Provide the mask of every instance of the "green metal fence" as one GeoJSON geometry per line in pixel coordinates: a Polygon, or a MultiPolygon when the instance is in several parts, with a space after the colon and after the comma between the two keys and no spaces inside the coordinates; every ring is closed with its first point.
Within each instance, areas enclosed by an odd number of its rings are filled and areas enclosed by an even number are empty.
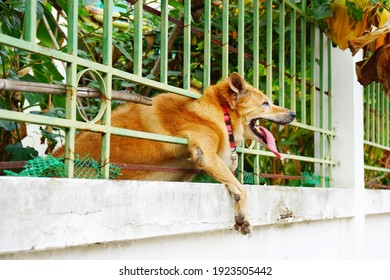
{"type": "MultiPolygon", "coordinates": [[[[381,187],[382,184],[377,183],[384,178],[389,178],[390,172],[388,156],[384,156],[390,153],[390,98],[385,93],[381,84],[377,83],[373,83],[365,87],[364,92],[365,102],[365,116],[364,120],[365,128],[364,136],[365,152],[365,164],[366,176],[365,180],[368,187],[381,187]]],[[[388,181],[387,183],[383,184],[383,187],[388,187],[389,183],[388,181]]]]}
{"type": "Polygon", "coordinates": [[[0,44],[44,57],[57,60],[66,64],[66,114],[64,119],[0,109],[0,119],[14,121],[56,126],[64,128],[66,137],[65,145],[66,171],[68,177],[73,178],[75,138],[76,130],[87,130],[102,133],[102,147],[101,152],[103,177],[108,178],[109,172],[110,136],[115,135],[127,137],[138,137],[153,140],[186,145],[188,140],[175,137],[122,129],[110,125],[113,80],[120,80],[150,87],[163,92],[170,92],[195,98],[200,96],[189,91],[190,83],[194,76],[194,68],[192,53],[194,47],[191,42],[194,36],[202,37],[203,57],[202,70],[204,76],[200,78],[204,88],[213,82],[215,71],[213,64],[216,59],[213,55],[217,49],[221,52],[221,78],[227,77],[231,71],[237,71],[256,87],[261,89],[277,103],[297,112],[297,121],[288,127],[272,126],[273,131],[281,135],[282,154],[285,159],[283,166],[270,153],[252,142],[239,147],[239,179],[243,182],[247,173],[253,174],[253,183],[259,183],[262,172],[271,166],[283,171],[282,176],[275,174],[278,179],[295,179],[305,172],[318,175],[319,182],[311,184],[324,187],[332,184],[332,167],[335,163],[331,158],[332,140],[335,134],[332,130],[332,102],[330,49],[331,45],[306,14],[306,1],[297,2],[287,1],[255,1],[247,3],[243,0],[232,1],[224,0],[219,3],[204,0],[204,14],[202,23],[194,23],[192,15],[194,3],[188,0],[184,1],[181,17],[171,16],[172,2],[167,0],[161,0],[160,8],[152,8],[141,1],[128,1],[132,11],[131,18],[134,35],[133,50],[128,50],[133,60],[132,72],[128,72],[114,68],[112,63],[113,39],[113,0],[104,0],[103,39],[103,63],[98,63],[80,56],[78,42],[79,0],[67,1],[67,46],[59,49],[44,47],[37,43],[37,0],[26,1],[24,24],[24,38],[16,38],[8,35],[0,34],[0,44]],[[145,56],[145,35],[143,30],[145,15],[152,11],[161,18],[160,39],[160,63],[159,80],[152,79],[144,72],[143,63],[145,56]],[[78,106],[77,91],[81,77],[86,74],[92,75],[99,85],[99,89],[104,96],[99,112],[93,120],[82,121],[77,118],[78,106]],[[182,81],[181,86],[171,85],[169,78],[169,68],[168,29],[176,24],[182,27],[182,81]],[[302,150],[299,137],[312,139],[311,149],[302,150]],[[217,8],[220,15],[220,21],[212,18],[217,8]],[[231,25],[237,22],[236,33],[232,34],[231,25]],[[289,170],[284,170],[285,166],[289,166],[289,170]]]}

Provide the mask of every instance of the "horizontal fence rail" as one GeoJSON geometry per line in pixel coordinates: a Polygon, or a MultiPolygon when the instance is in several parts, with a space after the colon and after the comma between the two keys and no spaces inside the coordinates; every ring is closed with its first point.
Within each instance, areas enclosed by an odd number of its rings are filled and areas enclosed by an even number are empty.
{"type": "MultiPolygon", "coordinates": [[[[124,57],[131,59],[131,67],[128,72],[115,67],[113,60],[113,46],[118,46],[113,38],[118,31],[113,25],[114,1],[104,0],[103,22],[90,34],[100,33],[102,49],[102,62],[100,63],[81,55],[81,43],[86,39],[80,36],[79,18],[78,12],[80,1],[68,1],[66,9],[67,20],[66,29],[61,31],[67,35],[66,45],[50,48],[37,43],[37,15],[35,11],[39,1],[33,0],[27,2],[24,18],[24,35],[22,39],[0,33],[0,44],[40,57],[58,61],[65,66],[65,77],[63,85],[24,84],[20,81],[0,80],[0,89],[6,90],[66,95],[66,113],[64,119],[41,115],[0,109],[0,119],[60,127],[65,129],[65,154],[68,178],[73,178],[75,138],[78,129],[102,133],[101,158],[103,163],[102,172],[105,178],[109,177],[110,136],[117,135],[187,145],[187,139],[130,130],[110,126],[112,100],[124,100],[151,105],[151,99],[145,96],[125,93],[112,88],[115,81],[122,81],[164,92],[171,92],[196,99],[202,95],[190,91],[190,85],[195,76],[201,81],[203,88],[228,76],[230,72],[237,71],[256,87],[264,90],[267,95],[280,105],[297,112],[297,120],[288,127],[270,126],[273,132],[280,135],[281,153],[285,160],[284,165],[291,169],[286,171],[271,153],[253,143],[246,143],[237,149],[239,153],[239,169],[237,174],[241,182],[248,183],[248,173],[252,176],[251,182],[258,185],[263,177],[267,177],[262,171],[270,165],[280,178],[279,184],[285,184],[289,180],[297,180],[303,172],[315,173],[319,179],[314,185],[324,187],[332,185],[332,167],[335,163],[331,156],[334,133],[332,123],[331,45],[306,14],[306,0],[296,3],[289,1],[266,1],[247,3],[243,0],[233,1],[223,0],[221,5],[208,1],[204,2],[204,14],[197,23],[193,18],[197,3],[186,0],[179,9],[180,15],[173,15],[174,7],[169,6],[169,1],[162,0],[158,5],[152,7],[140,1],[128,1],[129,18],[124,21],[133,26],[130,33],[133,37],[132,48],[126,51],[123,47],[115,47],[122,51],[124,57]],[[100,110],[93,120],[79,120],[77,116],[80,105],[78,97],[101,97],[100,110]],[[157,31],[159,40],[153,42],[158,50],[158,60],[151,75],[146,70],[145,62],[150,51],[145,43],[147,36],[154,36],[157,31]],[[172,79],[171,59],[181,58],[180,74],[181,82],[175,84],[172,79]],[[146,23],[150,16],[159,17],[160,27],[155,33],[146,33],[146,23]],[[79,84],[84,76],[92,77],[98,88],[92,89],[79,84]],[[302,149],[300,140],[308,137],[313,140],[311,149],[302,149]],[[171,53],[174,40],[181,40],[180,49],[173,57],[171,53]],[[196,61],[192,54],[201,48],[204,57],[196,61]],[[218,59],[222,61],[219,74],[215,77],[215,66],[218,59]],[[195,40],[202,40],[202,44],[193,45],[195,40]],[[201,70],[202,76],[196,75],[201,70]],[[259,158],[264,156],[268,161],[259,158]]],[[[388,136],[375,143],[388,146],[388,136]]]]}

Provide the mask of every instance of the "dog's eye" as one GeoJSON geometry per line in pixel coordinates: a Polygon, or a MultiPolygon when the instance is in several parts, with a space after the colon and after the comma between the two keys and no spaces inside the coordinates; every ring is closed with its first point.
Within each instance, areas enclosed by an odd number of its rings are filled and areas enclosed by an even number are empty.
{"type": "Polygon", "coordinates": [[[269,106],[269,102],[268,101],[264,101],[263,104],[263,106],[269,106]]]}

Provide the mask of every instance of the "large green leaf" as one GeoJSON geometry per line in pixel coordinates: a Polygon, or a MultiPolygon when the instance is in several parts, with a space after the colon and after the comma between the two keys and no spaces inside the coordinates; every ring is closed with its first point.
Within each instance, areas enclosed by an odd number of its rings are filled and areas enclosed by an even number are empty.
{"type": "MultiPolygon", "coordinates": [[[[54,47],[54,43],[51,36],[48,31],[44,21],[42,19],[39,23],[37,31],[37,38],[38,38],[40,42],[38,43],[46,47],[52,48],[54,47]]],[[[50,10],[46,7],[44,7],[44,14],[46,18],[49,27],[53,35],[55,32],[56,27],[57,29],[56,21],[53,16],[50,10]]],[[[62,34],[61,32],[57,32],[56,41],[59,45],[59,43],[63,38],[62,39],[62,34]]]]}
{"type": "Polygon", "coordinates": [[[38,151],[31,147],[23,147],[21,143],[20,142],[15,144],[10,144],[6,146],[5,150],[8,155],[10,155],[10,160],[13,161],[22,161],[32,159],[38,156],[38,151]]]}
{"type": "Polygon", "coordinates": [[[4,3],[0,2],[0,21],[1,33],[15,37],[20,37],[22,33],[21,30],[21,22],[17,12],[10,7],[4,3]]]}

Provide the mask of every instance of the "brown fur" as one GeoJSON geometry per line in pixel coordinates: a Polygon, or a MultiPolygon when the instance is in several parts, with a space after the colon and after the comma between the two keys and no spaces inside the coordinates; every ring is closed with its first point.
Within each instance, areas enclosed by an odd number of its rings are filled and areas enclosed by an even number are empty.
{"type": "MultiPolygon", "coordinates": [[[[208,87],[201,98],[193,99],[173,94],[161,94],[153,98],[153,106],[147,106],[129,103],[115,110],[112,115],[112,126],[185,138],[189,140],[189,146],[116,136],[111,136],[110,162],[117,163],[130,163],[201,169],[226,186],[235,199],[235,228],[244,234],[251,232],[246,213],[246,192],[244,188],[232,173],[237,167],[237,160],[232,162],[228,136],[221,105],[226,106],[229,112],[235,138],[236,145],[240,146],[243,140],[247,138],[262,142],[252,131],[249,126],[250,119],[259,118],[266,119],[279,123],[289,123],[294,119],[295,114],[284,108],[273,105],[267,96],[244,81],[240,75],[233,73],[230,77],[216,85],[208,87]]],[[[98,160],[100,153],[100,134],[88,132],[81,132],[76,139],[76,153],[82,155],[87,153],[98,160]]],[[[122,170],[124,179],[149,180],[166,180],[177,181],[192,179],[191,175],[145,171],[122,170]]]]}

